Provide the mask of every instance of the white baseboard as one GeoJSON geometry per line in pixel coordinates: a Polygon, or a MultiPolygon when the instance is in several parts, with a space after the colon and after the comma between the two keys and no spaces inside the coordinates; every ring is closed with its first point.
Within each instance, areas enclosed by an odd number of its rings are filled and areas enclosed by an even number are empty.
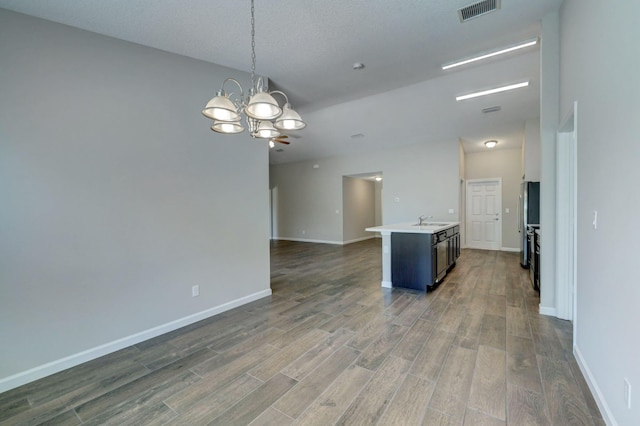
{"type": "Polygon", "coordinates": [[[539,305],[539,313],[542,315],[557,317],[557,312],[555,307],[551,307],[539,305]]]}
{"type": "Polygon", "coordinates": [[[381,287],[386,288],[392,288],[392,282],[390,281],[382,281],[381,283],[381,287]]]}
{"type": "Polygon", "coordinates": [[[580,351],[578,346],[574,346],[573,352],[579,367],[594,397],[604,421],[608,425],[616,426],[618,425],[605,399],[580,351]]]}
{"type": "Polygon", "coordinates": [[[319,240],[315,239],[293,238],[287,237],[283,237],[271,238],[274,240],[279,240],[299,242],[319,243],[326,244],[341,245],[345,245],[362,241],[370,239],[375,238],[375,236],[369,236],[346,241],[319,240]]]}
{"type": "Polygon", "coordinates": [[[345,241],[344,240],[343,245],[351,244],[354,243],[371,239],[375,238],[375,236],[373,235],[371,236],[363,237],[351,240],[345,241]]]}
{"type": "Polygon", "coordinates": [[[287,237],[278,237],[272,239],[277,240],[282,240],[287,241],[302,242],[317,243],[330,244],[339,245],[343,245],[342,241],[321,240],[313,239],[293,238],[287,237]]]}
{"type": "Polygon", "coordinates": [[[0,379],[0,393],[78,365],[127,347],[172,331],[248,303],[271,295],[273,291],[270,289],[257,292],[249,295],[170,322],[90,349],[65,357],[19,373],[0,379]]]}
{"type": "Polygon", "coordinates": [[[519,248],[503,247],[502,246],[501,251],[510,252],[520,252],[520,250],[519,248]]]}

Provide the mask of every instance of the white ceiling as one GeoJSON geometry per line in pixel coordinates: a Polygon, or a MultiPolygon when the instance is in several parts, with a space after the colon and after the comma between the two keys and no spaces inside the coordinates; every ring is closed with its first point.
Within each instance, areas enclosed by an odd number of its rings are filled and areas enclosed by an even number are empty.
{"type": "MultiPolygon", "coordinates": [[[[539,115],[539,45],[501,59],[442,72],[440,65],[540,35],[540,18],[560,5],[562,0],[503,0],[500,10],[461,24],[456,10],[476,1],[465,0],[255,0],[257,73],[270,77],[272,87],[285,91],[309,126],[281,152],[271,152],[271,163],[278,163],[337,155],[424,141],[461,140],[467,152],[481,149],[484,139],[498,139],[500,148],[520,147],[525,120],[539,115]],[[462,102],[454,102],[457,95],[527,79],[531,81],[531,87],[462,102]],[[392,91],[393,104],[387,112],[378,106],[383,99],[381,93],[392,91]],[[502,111],[483,115],[480,109],[501,104],[502,111]],[[360,72],[352,69],[353,62],[363,62],[367,67],[360,72]],[[355,133],[364,133],[364,138],[349,138],[355,133]],[[347,112],[356,118],[344,119],[347,112]]],[[[167,51],[250,72],[250,1],[203,0],[0,0],[0,7],[167,51]]],[[[217,88],[203,89],[203,105],[217,88]]]]}

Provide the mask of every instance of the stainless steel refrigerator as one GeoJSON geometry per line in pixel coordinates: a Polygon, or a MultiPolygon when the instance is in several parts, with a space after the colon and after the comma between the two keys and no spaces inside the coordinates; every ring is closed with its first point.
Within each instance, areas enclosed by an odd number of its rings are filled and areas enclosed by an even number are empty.
{"type": "Polygon", "coordinates": [[[518,210],[518,229],[520,241],[520,262],[522,267],[528,268],[530,265],[530,254],[529,241],[527,237],[527,225],[539,225],[540,211],[540,182],[535,182],[526,181],[521,183],[518,210]]]}

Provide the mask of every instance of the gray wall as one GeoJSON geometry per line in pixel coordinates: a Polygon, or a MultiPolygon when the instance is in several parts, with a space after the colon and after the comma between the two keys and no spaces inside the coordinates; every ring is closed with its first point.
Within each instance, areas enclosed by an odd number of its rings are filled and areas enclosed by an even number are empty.
{"type": "Polygon", "coordinates": [[[522,149],[522,155],[523,169],[522,174],[525,181],[540,181],[540,170],[541,166],[540,153],[540,121],[539,117],[534,119],[526,120],[525,125],[525,132],[522,149]]]}
{"type": "Polygon", "coordinates": [[[521,149],[516,149],[466,153],[465,158],[465,175],[467,179],[502,178],[502,248],[519,250],[519,241],[520,235],[517,229],[517,205],[520,185],[521,159],[521,149]],[[510,213],[505,213],[508,208],[510,213]]]}
{"type": "Polygon", "coordinates": [[[544,236],[541,240],[540,303],[540,312],[549,315],[556,315],[555,285],[556,263],[556,136],[559,123],[559,83],[560,42],[559,11],[554,11],[545,16],[542,21],[541,53],[540,132],[540,219],[541,231],[544,236]]]}
{"type": "Polygon", "coordinates": [[[374,186],[375,194],[374,192],[375,201],[374,199],[375,209],[375,215],[374,222],[375,226],[379,226],[383,224],[382,203],[383,181],[375,181],[374,186]]]}
{"type": "Polygon", "coordinates": [[[373,237],[372,233],[365,231],[365,228],[375,226],[375,187],[374,182],[363,179],[347,177],[343,177],[343,238],[344,242],[348,242],[373,237]]]}
{"type": "Polygon", "coordinates": [[[640,208],[637,186],[639,180],[640,138],[640,96],[638,42],[640,38],[640,3],[636,1],[601,2],[593,0],[565,0],[561,13],[560,119],[571,110],[573,102],[577,101],[578,194],[577,207],[577,332],[575,338],[577,359],[586,366],[588,378],[596,385],[596,391],[606,403],[605,415],[609,418],[608,424],[640,425],[640,343],[637,326],[640,322],[640,288],[637,275],[639,230],[636,225],[640,208]],[[626,376],[632,386],[632,406],[629,410],[625,405],[623,380],[626,376]],[[598,228],[592,229],[593,210],[598,210],[598,228]]]}
{"type": "Polygon", "coordinates": [[[343,243],[342,220],[342,177],[378,170],[384,175],[384,189],[382,196],[383,224],[414,221],[422,214],[434,216],[436,220],[458,221],[458,203],[459,177],[458,162],[459,150],[458,141],[447,141],[415,144],[387,150],[364,152],[359,155],[329,158],[270,166],[270,186],[278,186],[278,238],[343,243]],[[454,209],[454,213],[448,214],[448,208],[454,209]]]}
{"type": "Polygon", "coordinates": [[[239,76],[246,82],[246,74],[0,9],[0,288],[0,386],[2,390],[138,340],[256,297],[269,294],[268,202],[268,148],[243,135],[227,139],[212,133],[200,111],[226,76],[239,76]],[[191,286],[200,285],[200,297],[191,298],[191,286]]]}

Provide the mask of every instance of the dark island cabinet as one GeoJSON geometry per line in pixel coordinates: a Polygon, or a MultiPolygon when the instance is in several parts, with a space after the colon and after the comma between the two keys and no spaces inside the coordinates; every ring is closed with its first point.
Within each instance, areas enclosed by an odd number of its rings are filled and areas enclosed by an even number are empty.
{"type": "Polygon", "coordinates": [[[425,292],[440,283],[448,271],[455,266],[455,262],[460,255],[460,241],[459,225],[432,234],[428,233],[391,233],[391,279],[394,287],[408,288],[425,292]]]}

